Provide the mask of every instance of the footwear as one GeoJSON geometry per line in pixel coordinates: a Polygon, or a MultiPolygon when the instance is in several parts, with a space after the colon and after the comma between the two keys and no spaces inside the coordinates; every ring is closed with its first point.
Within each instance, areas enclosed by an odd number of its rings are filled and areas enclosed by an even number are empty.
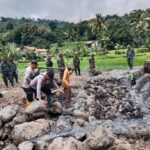
{"type": "Polygon", "coordinates": [[[33,102],[29,102],[27,99],[26,101],[26,106],[28,106],[33,102]]]}

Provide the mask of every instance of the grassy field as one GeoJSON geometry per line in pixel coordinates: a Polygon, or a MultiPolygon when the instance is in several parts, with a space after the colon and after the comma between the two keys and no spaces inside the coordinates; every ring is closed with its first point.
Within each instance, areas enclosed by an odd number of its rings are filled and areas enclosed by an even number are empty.
{"type": "MultiPolygon", "coordinates": [[[[115,54],[115,51],[110,51],[108,54],[104,55],[97,55],[95,56],[96,64],[97,69],[103,71],[109,71],[115,69],[126,69],[128,68],[127,63],[127,61],[124,54],[119,55],[115,54]]],[[[143,66],[145,60],[149,60],[150,58],[150,52],[147,52],[143,53],[136,53],[135,61],[134,62],[134,66],[143,66]]],[[[26,66],[27,66],[31,63],[17,63],[19,74],[20,79],[24,78],[23,77],[26,66]]],[[[81,69],[83,70],[87,70],[89,65],[88,62],[89,57],[85,57],[81,58],[81,69]]],[[[42,61],[38,63],[40,67],[45,67],[45,61],[42,61]]],[[[65,59],[65,63],[72,63],[72,58],[68,58],[70,59],[65,59]]],[[[54,67],[57,67],[56,59],[54,57],[53,59],[54,67]]],[[[118,50],[121,52],[126,51],[124,50],[118,50]]],[[[2,81],[0,78],[0,82],[2,81]]]]}
{"type": "MultiPolygon", "coordinates": [[[[99,56],[97,55],[95,56],[96,64],[97,69],[104,71],[106,71],[116,69],[126,69],[128,68],[126,59],[124,54],[119,55],[115,54],[115,51],[110,51],[108,54],[99,56]]],[[[134,64],[135,66],[139,66],[143,65],[145,60],[149,60],[150,58],[150,53],[148,52],[144,52],[146,53],[137,53],[135,58],[135,62],[134,64]]],[[[86,69],[88,69],[88,61],[89,57],[85,57],[81,58],[81,68],[85,70],[86,69]]],[[[25,66],[30,65],[26,63],[18,63],[18,69],[21,75],[24,72],[25,66]]],[[[70,59],[65,59],[66,64],[68,63],[72,63],[72,58],[68,58],[70,59]]],[[[43,62],[39,62],[39,66],[44,67],[45,67],[45,61],[41,61],[43,62]]],[[[54,67],[57,67],[56,60],[57,59],[53,58],[54,67]]],[[[119,50],[122,51],[126,51],[124,50],[119,50]]]]}

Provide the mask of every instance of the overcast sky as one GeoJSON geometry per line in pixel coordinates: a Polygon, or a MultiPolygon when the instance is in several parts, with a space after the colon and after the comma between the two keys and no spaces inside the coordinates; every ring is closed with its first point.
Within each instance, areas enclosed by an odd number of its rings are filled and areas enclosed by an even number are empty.
{"type": "Polygon", "coordinates": [[[123,14],[135,9],[145,9],[150,8],[150,0],[0,0],[0,16],[11,17],[18,17],[18,18],[22,17],[39,18],[54,19],[66,21],[71,21],[78,22],[76,21],[92,18],[94,17],[96,13],[100,13],[103,15],[110,15],[114,14],[123,15],[123,14]]]}

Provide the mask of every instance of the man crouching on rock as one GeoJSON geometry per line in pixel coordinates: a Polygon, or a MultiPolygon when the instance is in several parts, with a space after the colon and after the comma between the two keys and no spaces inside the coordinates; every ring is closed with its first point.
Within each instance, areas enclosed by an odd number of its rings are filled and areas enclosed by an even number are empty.
{"type": "Polygon", "coordinates": [[[47,80],[48,81],[53,84],[54,88],[55,86],[59,92],[63,92],[62,91],[57,84],[54,78],[54,74],[53,69],[49,68],[51,69],[48,69],[48,71],[39,75],[32,80],[30,84],[31,89],[32,89],[36,92],[37,96],[36,94],[38,100],[40,100],[41,102],[45,102],[43,101],[42,101],[42,97],[41,93],[42,91],[45,95],[46,93],[48,105],[49,109],[51,106],[51,97],[52,93],[51,92],[51,87],[47,84],[47,80]]]}
{"type": "Polygon", "coordinates": [[[64,88],[65,103],[65,104],[67,108],[70,104],[71,100],[71,91],[70,80],[70,76],[73,72],[72,68],[70,64],[68,64],[65,70],[62,82],[62,84],[64,88]]]}

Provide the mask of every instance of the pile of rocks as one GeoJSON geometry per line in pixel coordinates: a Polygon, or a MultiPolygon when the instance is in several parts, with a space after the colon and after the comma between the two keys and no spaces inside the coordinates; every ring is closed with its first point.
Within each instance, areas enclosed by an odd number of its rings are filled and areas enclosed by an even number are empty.
{"type": "Polygon", "coordinates": [[[122,78],[120,79],[109,77],[97,76],[87,82],[84,87],[84,90],[79,93],[78,98],[75,104],[74,105],[74,109],[77,110],[88,113],[98,119],[109,119],[122,118],[126,119],[137,118],[141,118],[142,116],[141,107],[131,99],[130,91],[130,87],[125,86],[123,82],[129,82],[122,78]]]}
{"type": "Polygon", "coordinates": [[[34,102],[29,106],[25,109],[21,109],[18,105],[10,105],[3,108],[0,112],[0,149],[1,149],[6,145],[7,145],[11,142],[17,145],[25,141],[30,140],[37,137],[42,135],[47,134],[52,130],[55,124],[55,121],[54,121],[48,117],[47,116],[51,110],[52,112],[53,110],[53,114],[56,113],[62,113],[62,111],[61,104],[58,102],[54,103],[53,107],[49,110],[48,108],[47,110],[47,105],[37,101],[38,102],[34,102]]]}

